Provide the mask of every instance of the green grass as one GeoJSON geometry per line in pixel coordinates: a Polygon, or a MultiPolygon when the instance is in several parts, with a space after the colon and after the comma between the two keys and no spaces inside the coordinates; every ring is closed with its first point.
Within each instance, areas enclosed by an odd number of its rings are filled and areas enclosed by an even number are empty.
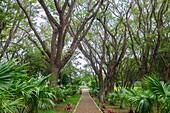
{"type": "MultiPolygon", "coordinates": [[[[79,94],[75,94],[74,96],[70,97],[67,98],[66,101],[64,101],[59,104],[57,104],[57,106],[61,106],[62,107],[62,106],[66,107],[68,103],[71,103],[73,107],[74,108],[75,108],[79,99],[81,95],[79,94]]],[[[55,111],[58,113],[65,113],[67,112],[63,110],[63,108],[60,108],[55,111]]]]}
{"type": "Polygon", "coordinates": [[[56,113],[55,109],[52,109],[48,110],[41,110],[37,112],[39,113],[56,113]]]}
{"type": "Polygon", "coordinates": [[[73,107],[74,108],[75,108],[79,99],[81,95],[78,93],[72,96],[70,96],[65,100],[67,101],[64,101],[56,105],[57,107],[58,105],[57,109],[43,110],[38,111],[38,113],[69,113],[64,110],[64,108],[68,105],[66,104],[71,103],[73,107]]]}

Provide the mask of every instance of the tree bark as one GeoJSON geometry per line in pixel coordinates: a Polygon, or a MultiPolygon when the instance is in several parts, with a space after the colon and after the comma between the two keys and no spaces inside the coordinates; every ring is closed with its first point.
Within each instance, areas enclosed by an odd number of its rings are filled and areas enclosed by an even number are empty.
{"type": "Polygon", "coordinates": [[[54,64],[52,65],[51,66],[51,71],[52,77],[50,79],[50,85],[55,86],[58,84],[58,77],[60,70],[60,68],[56,68],[58,67],[54,64]]]}
{"type": "Polygon", "coordinates": [[[105,101],[105,92],[104,83],[102,75],[98,75],[99,79],[99,86],[100,90],[99,95],[99,99],[103,104],[105,101]]]}
{"type": "Polygon", "coordinates": [[[113,92],[114,90],[114,86],[116,78],[116,67],[108,70],[108,74],[105,79],[105,84],[106,94],[110,92],[113,92]]]}

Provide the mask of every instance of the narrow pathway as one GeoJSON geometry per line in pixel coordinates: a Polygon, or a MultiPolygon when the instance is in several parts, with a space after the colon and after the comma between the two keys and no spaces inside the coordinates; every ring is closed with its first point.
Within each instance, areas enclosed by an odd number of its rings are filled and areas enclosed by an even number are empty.
{"type": "Polygon", "coordinates": [[[83,92],[81,97],[75,110],[73,113],[102,113],[96,105],[90,96],[87,88],[83,88],[82,91],[83,92]]]}

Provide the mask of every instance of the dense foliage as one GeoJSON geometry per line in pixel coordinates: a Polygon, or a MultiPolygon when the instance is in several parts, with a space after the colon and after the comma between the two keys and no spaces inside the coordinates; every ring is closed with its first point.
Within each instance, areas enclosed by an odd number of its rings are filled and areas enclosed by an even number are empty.
{"type": "Polygon", "coordinates": [[[130,109],[140,113],[167,113],[170,111],[169,107],[170,103],[170,85],[165,83],[160,82],[160,81],[159,77],[154,75],[155,76],[146,77],[143,81],[143,88],[141,87],[134,87],[133,89],[128,88],[119,90],[115,90],[115,91],[108,94],[107,98],[107,102],[108,102],[112,105],[120,105],[120,108],[124,106],[130,106],[130,109]]]}
{"type": "Polygon", "coordinates": [[[103,103],[108,101],[112,105],[118,105],[121,109],[124,103],[131,103],[130,107],[137,112],[153,112],[155,111],[163,113],[168,111],[170,107],[169,102],[170,64],[170,33],[170,27],[169,19],[170,9],[168,0],[56,0],[52,1],[46,0],[0,0],[0,101],[0,112],[37,112],[38,109],[45,109],[53,107],[57,103],[66,100],[68,96],[74,95],[81,85],[87,85],[91,89],[90,93],[96,96],[103,103]]]}
{"type": "Polygon", "coordinates": [[[55,96],[52,91],[53,91],[52,87],[50,87],[47,83],[47,82],[51,75],[45,76],[47,77],[37,76],[28,76],[24,70],[23,69],[25,65],[21,65],[21,66],[15,61],[11,61],[4,63],[0,63],[0,73],[1,71],[0,78],[1,83],[0,88],[0,100],[1,98],[0,107],[0,112],[4,113],[8,112],[13,113],[13,112],[17,112],[21,113],[25,111],[30,112],[37,112],[38,110],[38,108],[47,108],[51,106],[52,107],[55,105],[53,101],[54,98],[55,100],[55,96]]]}
{"type": "Polygon", "coordinates": [[[0,112],[3,113],[14,113],[14,112],[18,113],[29,112],[27,113],[33,112],[37,113],[39,108],[40,109],[46,109],[53,108],[55,105],[54,101],[55,102],[59,103],[65,100],[66,100],[67,96],[71,96],[75,94],[79,88],[75,85],[57,86],[58,87],[49,86],[48,82],[51,75],[46,76],[36,75],[31,75],[33,76],[28,75],[26,70],[23,69],[28,65],[19,65],[16,61],[12,60],[7,62],[0,63],[0,101],[1,99],[0,106],[0,112]]]}

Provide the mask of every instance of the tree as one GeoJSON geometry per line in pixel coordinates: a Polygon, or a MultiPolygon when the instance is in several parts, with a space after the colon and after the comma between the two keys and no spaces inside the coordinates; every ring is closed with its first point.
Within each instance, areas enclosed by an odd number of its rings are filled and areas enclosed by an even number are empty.
{"type": "Polygon", "coordinates": [[[24,7],[22,4],[19,0],[16,1],[26,16],[27,19],[30,27],[34,33],[39,43],[41,48],[39,48],[43,55],[45,55],[47,60],[50,64],[51,69],[51,73],[53,73],[53,76],[51,80],[51,84],[55,84],[56,86],[58,79],[58,75],[60,71],[66,64],[69,61],[81,40],[83,39],[89,30],[100,7],[103,1],[104,0],[91,1],[83,3],[84,2],[73,0],[71,1],[67,0],[63,1],[57,0],[52,1],[54,2],[47,2],[43,0],[38,0],[38,3],[32,4],[33,5],[41,5],[41,6],[45,13],[48,20],[48,25],[49,23],[51,27],[50,32],[51,30],[50,47],[46,45],[46,40],[45,42],[41,36],[41,32],[40,34],[36,29],[36,27],[33,23],[32,17],[31,16],[31,12],[29,12],[27,8],[30,8],[30,10],[32,10],[30,6],[28,2],[24,2],[24,7]],[[73,38],[68,42],[66,39],[70,39],[68,38],[71,37],[73,38]],[[87,13],[80,14],[80,10],[81,12],[85,12],[87,13]],[[76,18],[80,18],[81,20],[75,18],[76,15],[78,16],[76,18]],[[85,4],[83,5],[80,4],[85,4]]]}
{"type": "MultiPolygon", "coordinates": [[[[20,41],[22,40],[18,40],[16,35],[18,31],[19,25],[20,25],[23,18],[23,16],[17,5],[17,4],[10,0],[3,0],[2,2],[1,0],[0,13],[1,13],[0,16],[0,49],[1,47],[0,52],[0,61],[5,55],[9,52],[7,52],[9,47],[13,44],[15,44],[19,42],[20,41]]],[[[7,57],[8,59],[8,56],[7,57]]]]}
{"type": "Polygon", "coordinates": [[[167,27],[167,22],[166,18],[168,7],[168,1],[166,0],[157,1],[157,0],[153,1],[149,1],[141,0],[143,1],[136,0],[138,1],[134,1],[132,5],[132,9],[130,10],[131,14],[128,19],[126,17],[128,30],[131,41],[131,49],[133,53],[133,57],[134,57],[139,68],[141,73],[141,77],[143,77],[147,75],[148,73],[149,75],[151,74],[154,67],[155,62],[161,42],[164,36],[162,31],[167,27]]]}
{"type": "Polygon", "coordinates": [[[111,4],[110,5],[108,1],[102,6],[102,9],[100,14],[95,22],[93,27],[91,28],[93,32],[89,32],[89,35],[86,36],[89,38],[84,39],[82,43],[79,47],[79,48],[87,59],[88,59],[95,73],[98,77],[99,81],[100,93],[100,99],[103,103],[105,100],[105,93],[113,91],[115,82],[117,78],[117,69],[119,65],[122,61],[126,52],[127,46],[127,28],[125,18],[124,20],[123,15],[128,16],[128,12],[131,7],[127,7],[125,4],[127,3],[121,3],[124,4],[126,8],[124,10],[120,10],[121,12],[122,13],[118,13],[118,16],[114,14],[117,12],[113,12],[110,10],[106,10],[110,8],[111,8],[115,5],[117,5],[117,8],[120,8],[119,4],[111,4]],[[108,16],[111,18],[116,18],[115,20],[111,20],[106,17],[108,16]]]}
{"type": "Polygon", "coordinates": [[[80,75],[78,74],[80,70],[73,64],[76,64],[72,62],[76,59],[71,59],[71,62],[70,60],[60,72],[59,75],[59,84],[61,85],[65,85],[69,84],[74,85],[74,80],[77,80],[75,79],[81,77],[77,75],[80,75]]]}
{"type": "Polygon", "coordinates": [[[156,56],[155,66],[154,70],[157,71],[164,80],[165,82],[170,83],[170,53],[169,48],[170,48],[169,44],[170,46],[170,41],[168,35],[168,32],[164,34],[167,34],[166,36],[162,41],[161,46],[160,44],[160,49],[159,49],[157,57],[156,56]]]}
{"type": "Polygon", "coordinates": [[[118,72],[117,77],[116,84],[117,86],[122,88],[133,87],[136,81],[138,81],[140,77],[138,74],[139,70],[137,67],[137,65],[134,58],[131,58],[130,55],[127,55],[118,67],[117,74],[118,72]]]}

